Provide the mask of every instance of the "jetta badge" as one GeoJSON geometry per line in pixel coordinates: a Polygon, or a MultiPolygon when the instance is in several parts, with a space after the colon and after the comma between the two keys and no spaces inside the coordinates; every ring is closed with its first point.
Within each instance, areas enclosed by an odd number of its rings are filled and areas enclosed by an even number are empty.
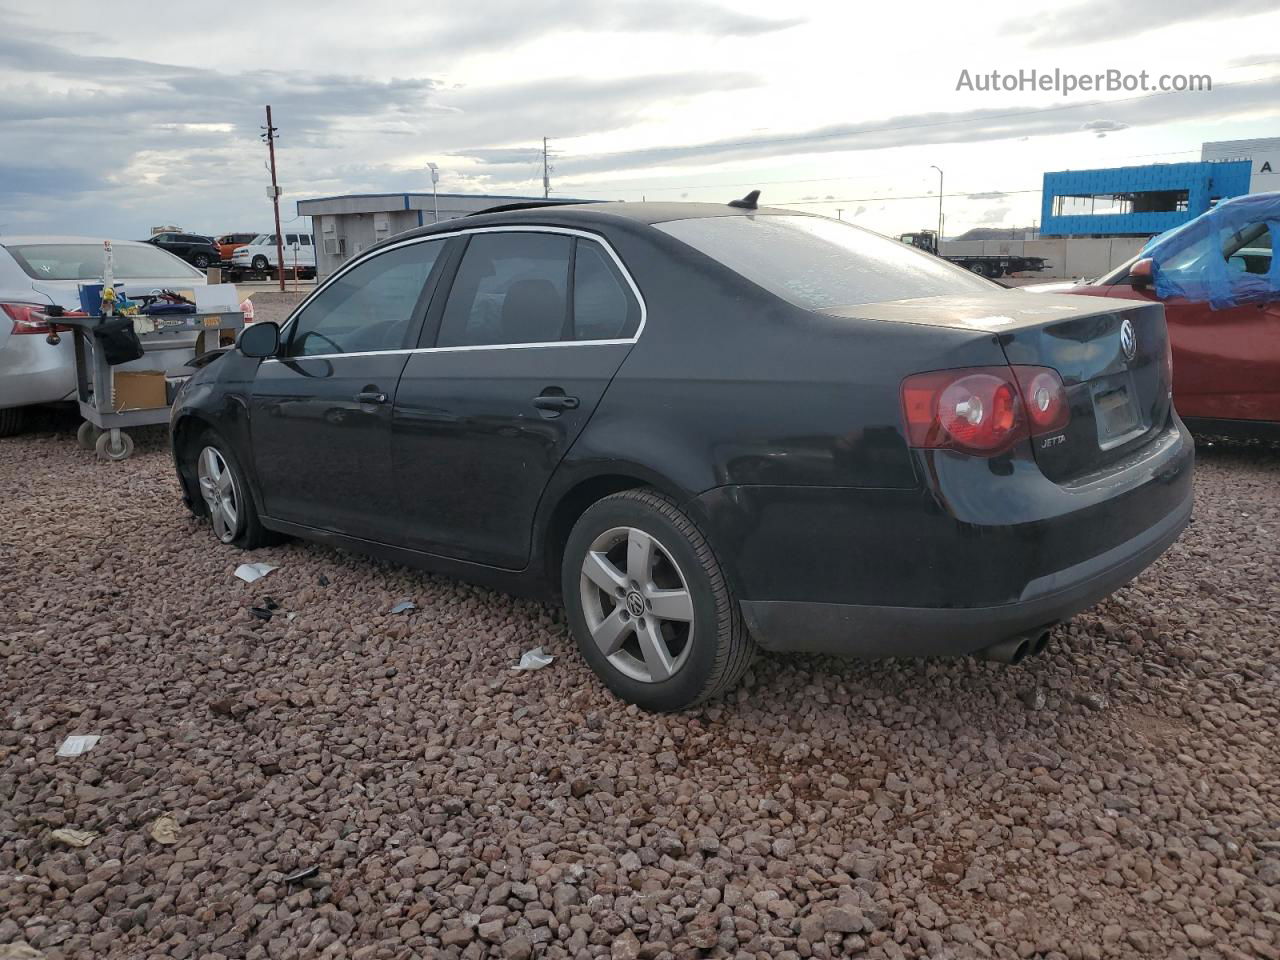
{"type": "Polygon", "coordinates": [[[1132,323],[1129,319],[1124,319],[1120,328],[1120,343],[1122,351],[1126,361],[1132,361],[1136,354],[1137,346],[1135,329],[1132,323]]]}

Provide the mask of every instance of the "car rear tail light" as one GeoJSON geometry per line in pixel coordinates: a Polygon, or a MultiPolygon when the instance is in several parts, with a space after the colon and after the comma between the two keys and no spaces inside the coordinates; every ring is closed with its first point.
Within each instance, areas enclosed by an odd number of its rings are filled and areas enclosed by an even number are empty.
{"type": "Polygon", "coordinates": [[[937,371],[914,375],[903,380],[902,395],[908,442],[913,447],[947,449],[982,456],[994,456],[1004,452],[1019,441],[1035,435],[1063,429],[1069,423],[1069,406],[1061,377],[1051,368],[1028,366],[1003,366],[937,371]]]}
{"type": "Polygon", "coordinates": [[[0,309],[12,322],[11,335],[36,334],[47,335],[50,330],[43,307],[39,305],[16,303],[0,303],[0,309]]]}
{"type": "Polygon", "coordinates": [[[1064,384],[1056,370],[1044,367],[1012,366],[1022,395],[1029,422],[1029,428],[1031,436],[1063,430],[1070,421],[1069,405],[1064,384]]]}

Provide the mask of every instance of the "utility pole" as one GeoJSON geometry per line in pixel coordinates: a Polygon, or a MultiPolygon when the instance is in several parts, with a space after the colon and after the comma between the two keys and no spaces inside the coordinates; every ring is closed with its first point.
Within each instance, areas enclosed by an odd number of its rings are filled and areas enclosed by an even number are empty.
{"type": "Polygon", "coordinates": [[[843,208],[837,208],[836,211],[838,220],[843,220],[843,208]]]}
{"type": "Polygon", "coordinates": [[[272,124],[271,105],[266,105],[266,124],[264,137],[269,147],[271,182],[271,192],[274,211],[275,232],[277,252],[277,275],[281,293],[286,291],[284,274],[283,247],[279,206],[280,189],[277,180],[274,144],[276,129],[272,124]]]}
{"type": "Polygon", "coordinates": [[[548,138],[543,137],[542,143],[543,143],[542,157],[543,163],[543,177],[544,199],[549,198],[549,192],[550,186],[549,177],[548,154],[548,138]]]}
{"type": "Polygon", "coordinates": [[[941,255],[941,245],[943,237],[944,222],[943,213],[943,170],[935,165],[931,165],[931,168],[936,170],[939,174],[939,207],[938,220],[937,243],[937,253],[941,255]]]}

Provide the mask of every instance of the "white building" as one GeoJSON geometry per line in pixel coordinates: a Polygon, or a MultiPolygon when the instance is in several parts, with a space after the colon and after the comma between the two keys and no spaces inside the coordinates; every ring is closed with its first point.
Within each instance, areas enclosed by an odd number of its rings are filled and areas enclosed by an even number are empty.
{"type": "Polygon", "coordinates": [[[1211,142],[1202,143],[1202,161],[1249,160],[1251,165],[1250,193],[1271,192],[1280,191],[1280,137],[1272,138],[1211,142]]]}
{"type": "Polygon", "coordinates": [[[379,241],[417,227],[465,216],[493,207],[513,203],[541,201],[538,197],[441,193],[434,195],[427,193],[364,194],[302,200],[297,202],[297,214],[311,217],[316,252],[317,276],[323,277],[333,272],[343,263],[379,241]]]}

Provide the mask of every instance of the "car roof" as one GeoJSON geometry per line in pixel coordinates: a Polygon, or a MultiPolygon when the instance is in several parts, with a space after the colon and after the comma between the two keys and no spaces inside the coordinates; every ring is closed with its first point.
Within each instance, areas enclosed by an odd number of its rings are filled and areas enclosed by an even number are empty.
{"type": "Polygon", "coordinates": [[[400,242],[416,236],[454,232],[475,227],[532,225],[574,227],[600,227],[608,225],[651,225],[678,220],[736,216],[813,216],[805,212],[780,208],[763,207],[748,209],[721,204],[693,202],[612,202],[573,204],[551,203],[547,205],[488,213],[481,212],[400,233],[384,242],[400,242]]]}

